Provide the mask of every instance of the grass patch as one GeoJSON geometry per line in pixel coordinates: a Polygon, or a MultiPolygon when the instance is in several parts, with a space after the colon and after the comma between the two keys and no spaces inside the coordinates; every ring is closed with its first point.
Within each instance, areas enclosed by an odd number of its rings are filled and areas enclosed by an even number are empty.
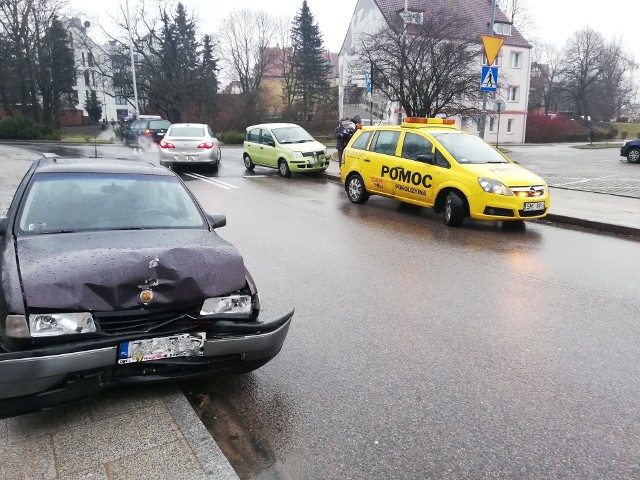
{"type": "Polygon", "coordinates": [[[619,148],[623,145],[620,143],[616,143],[604,142],[602,143],[598,143],[579,145],[571,146],[571,148],[584,149],[604,149],[619,148]]]}
{"type": "Polygon", "coordinates": [[[70,134],[63,134],[60,142],[79,143],[86,143],[91,144],[95,143],[100,144],[110,144],[114,142],[111,140],[96,139],[94,136],[85,136],[70,134]]]}

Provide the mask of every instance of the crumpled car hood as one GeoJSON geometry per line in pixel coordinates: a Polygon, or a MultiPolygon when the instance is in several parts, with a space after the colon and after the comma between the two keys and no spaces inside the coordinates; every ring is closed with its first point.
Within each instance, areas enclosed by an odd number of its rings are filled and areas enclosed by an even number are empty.
{"type": "Polygon", "coordinates": [[[19,264],[27,307],[75,311],[112,311],[140,307],[142,303],[139,296],[143,289],[151,289],[154,295],[150,306],[185,304],[228,293],[246,286],[244,262],[236,248],[210,231],[195,229],[163,230],[92,232],[25,236],[18,237],[17,245],[19,264]]]}

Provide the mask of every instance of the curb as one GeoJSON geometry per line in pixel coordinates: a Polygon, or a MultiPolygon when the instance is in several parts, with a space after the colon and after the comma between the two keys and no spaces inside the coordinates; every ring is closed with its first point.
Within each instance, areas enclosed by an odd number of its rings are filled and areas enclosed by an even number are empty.
{"type": "MultiPolygon", "coordinates": [[[[564,215],[549,213],[546,217],[534,221],[537,221],[562,224],[576,226],[604,232],[623,235],[627,236],[640,237],[640,228],[612,224],[585,219],[572,217],[564,215]]],[[[325,170],[324,175],[329,181],[342,185],[339,175],[332,173],[327,173],[325,170]]]]}

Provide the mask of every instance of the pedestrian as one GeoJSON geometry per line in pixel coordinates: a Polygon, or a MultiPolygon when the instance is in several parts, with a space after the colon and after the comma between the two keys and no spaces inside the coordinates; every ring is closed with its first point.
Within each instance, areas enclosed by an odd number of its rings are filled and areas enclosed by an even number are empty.
{"type": "Polygon", "coordinates": [[[343,152],[356,130],[361,128],[361,117],[356,114],[351,119],[347,118],[339,122],[339,123],[335,130],[334,135],[336,139],[336,148],[338,152],[338,162],[342,163],[343,152]]]}

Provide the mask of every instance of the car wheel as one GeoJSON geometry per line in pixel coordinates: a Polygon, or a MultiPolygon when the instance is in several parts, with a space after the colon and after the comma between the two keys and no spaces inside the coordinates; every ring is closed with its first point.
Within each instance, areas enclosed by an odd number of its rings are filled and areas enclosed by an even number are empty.
{"type": "Polygon", "coordinates": [[[244,164],[246,169],[250,171],[253,171],[255,167],[255,165],[252,161],[249,155],[245,153],[244,157],[244,164]]]}
{"type": "Polygon", "coordinates": [[[444,221],[447,226],[453,227],[457,227],[462,225],[465,215],[464,202],[458,193],[451,191],[447,193],[443,213],[444,221]]]}
{"type": "Polygon", "coordinates": [[[636,163],[640,162],[640,149],[636,148],[632,148],[628,151],[627,156],[627,161],[630,163],[636,163]]]}
{"type": "Polygon", "coordinates": [[[347,194],[349,199],[352,203],[361,204],[365,203],[368,200],[370,195],[367,191],[365,187],[364,182],[361,176],[357,174],[352,174],[347,180],[347,194]]]}
{"type": "Polygon", "coordinates": [[[216,163],[219,167],[219,165],[221,161],[221,149],[218,147],[217,159],[216,163]]]}
{"type": "Polygon", "coordinates": [[[278,163],[278,171],[280,176],[287,178],[291,176],[291,172],[286,160],[282,159],[280,159],[278,163]]]}

